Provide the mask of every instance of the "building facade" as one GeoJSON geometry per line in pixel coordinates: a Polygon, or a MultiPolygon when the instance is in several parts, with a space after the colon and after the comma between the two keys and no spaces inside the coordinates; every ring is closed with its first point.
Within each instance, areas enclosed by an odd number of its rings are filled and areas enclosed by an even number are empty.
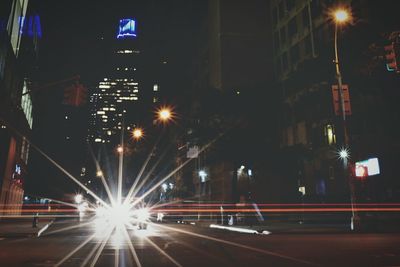
{"type": "Polygon", "coordinates": [[[30,151],[30,138],[33,125],[33,116],[32,81],[35,76],[34,69],[38,54],[38,48],[41,31],[40,18],[34,10],[34,2],[14,0],[16,1],[3,1],[0,5],[0,119],[0,210],[10,209],[4,213],[18,214],[21,209],[24,191],[24,181],[29,175],[28,162],[30,151]]]}
{"type": "MultiPolygon", "coordinates": [[[[288,196],[287,201],[299,201],[306,199],[310,201],[349,201],[349,182],[360,189],[365,185],[356,178],[352,169],[356,161],[379,155],[385,158],[382,148],[386,146],[385,140],[375,128],[387,128],[383,124],[383,120],[375,120],[372,109],[379,112],[383,118],[392,115],[379,104],[396,79],[387,75],[383,58],[383,46],[387,40],[383,36],[391,32],[396,26],[390,19],[391,15],[384,15],[389,5],[383,3],[375,4],[365,1],[342,1],[316,0],[311,1],[275,0],[271,2],[272,33],[274,48],[274,72],[279,85],[277,89],[281,92],[280,133],[281,159],[287,186],[283,189],[288,196]],[[344,129],[342,118],[335,110],[333,102],[332,86],[337,84],[334,60],[334,43],[335,23],[332,12],[340,8],[347,10],[351,16],[347,24],[337,26],[339,59],[345,84],[349,86],[351,110],[346,119],[346,125],[350,136],[348,145],[351,155],[348,169],[343,170],[343,164],[338,157],[338,151],[344,147],[344,129]],[[374,146],[362,140],[367,136],[374,136],[380,145],[374,146]],[[366,71],[367,67],[372,65],[374,69],[366,71]],[[374,56],[370,51],[375,46],[374,56]],[[386,81],[379,85],[377,81],[386,81]],[[365,99],[370,99],[368,105],[365,99]],[[296,197],[296,191],[301,197],[296,197]]],[[[385,176],[372,177],[367,181],[375,181],[374,195],[381,190],[375,184],[378,179],[385,180],[385,176]]],[[[391,166],[386,174],[389,178],[391,166]]],[[[392,144],[397,142],[391,138],[392,144]]]]}

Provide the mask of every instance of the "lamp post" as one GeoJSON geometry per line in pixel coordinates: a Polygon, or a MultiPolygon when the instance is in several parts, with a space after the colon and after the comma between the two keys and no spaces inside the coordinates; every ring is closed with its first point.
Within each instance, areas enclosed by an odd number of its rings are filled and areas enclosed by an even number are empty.
{"type": "Polygon", "coordinates": [[[343,123],[344,138],[343,143],[344,141],[344,146],[347,147],[349,143],[349,139],[347,130],[346,121],[346,117],[344,97],[343,88],[342,77],[340,69],[338,53],[338,25],[346,23],[349,19],[349,15],[347,11],[342,9],[340,9],[334,12],[335,30],[334,40],[335,60],[336,77],[337,79],[339,92],[341,112],[343,123]]]}
{"type": "Polygon", "coordinates": [[[349,141],[349,137],[347,128],[346,117],[345,103],[344,96],[342,79],[342,75],[340,69],[339,59],[338,52],[338,27],[343,24],[349,21],[350,17],[349,11],[343,9],[339,9],[333,12],[333,17],[335,24],[334,40],[335,64],[336,76],[338,84],[339,95],[341,112],[342,117],[343,133],[343,148],[339,152],[339,156],[343,163],[344,174],[348,181],[350,189],[350,197],[352,217],[351,218],[351,230],[355,230],[355,224],[359,224],[359,218],[355,211],[354,203],[355,201],[355,195],[353,182],[351,178],[348,173],[348,161],[349,155],[348,151],[349,141]]]}

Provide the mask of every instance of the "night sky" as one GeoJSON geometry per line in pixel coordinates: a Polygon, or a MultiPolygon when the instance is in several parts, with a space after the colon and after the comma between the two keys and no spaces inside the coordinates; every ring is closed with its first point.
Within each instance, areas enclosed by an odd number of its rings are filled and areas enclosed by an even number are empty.
{"type": "MultiPolygon", "coordinates": [[[[39,87],[51,83],[67,79],[76,75],[80,75],[80,82],[89,88],[95,86],[98,80],[105,77],[102,55],[105,47],[109,47],[116,37],[119,19],[124,18],[135,18],[138,37],[148,60],[158,62],[168,61],[168,71],[177,75],[171,78],[175,85],[169,92],[172,98],[180,95],[191,86],[192,80],[193,55],[197,48],[197,34],[204,26],[204,19],[206,15],[207,1],[187,1],[183,0],[165,1],[120,1],[111,3],[104,1],[57,1],[46,0],[37,2],[37,11],[40,15],[43,35],[40,45],[38,83],[39,87]]],[[[37,93],[35,107],[34,135],[32,140],[42,149],[56,160],[63,156],[58,143],[63,138],[63,134],[60,130],[63,116],[64,108],[61,104],[63,96],[63,90],[69,83],[55,86],[37,93]]],[[[68,188],[72,189],[74,184],[66,179],[60,179],[63,175],[41,156],[32,150],[31,158],[32,170],[26,182],[26,191],[45,196],[57,196],[68,188]]],[[[87,110],[83,109],[80,118],[78,131],[86,131],[88,115],[87,110]]]]}

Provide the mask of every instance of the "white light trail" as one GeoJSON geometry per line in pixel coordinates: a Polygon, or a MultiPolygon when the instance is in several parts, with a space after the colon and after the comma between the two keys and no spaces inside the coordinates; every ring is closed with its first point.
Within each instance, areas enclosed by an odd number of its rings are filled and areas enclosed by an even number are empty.
{"type": "MultiPolygon", "coordinates": [[[[141,201],[147,196],[155,190],[159,188],[160,184],[161,185],[172,176],[181,169],[189,163],[194,158],[189,158],[179,166],[172,171],[166,176],[157,183],[145,193],[131,204],[132,207],[136,205],[141,201]]],[[[216,138],[210,142],[209,143],[199,150],[199,154],[201,153],[217,140],[219,138],[216,138]]]]}
{"type": "Polygon", "coordinates": [[[123,232],[128,244],[128,246],[130,250],[135,261],[137,267],[142,267],[141,263],[140,262],[138,257],[131,240],[127,231],[126,228],[123,228],[123,232]]]}
{"type": "Polygon", "coordinates": [[[147,242],[149,243],[158,251],[164,256],[177,266],[180,267],[184,267],[181,264],[174,259],[167,253],[158,246],[152,241],[151,240],[150,238],[146,237],[144,237],[147,242]]]}
{"type": "Polygon", "coordinates": [[[113,197],[109,187],[106,181],[104,176],[104,172],[101,169],[99,163],[95,157],[94,153],[93,152],[91,147],[90,146],[90,151],[93,159],[94,159],[96,167],[97,173],[100,174],[99,176],[105,189],[109,199],[112,205],[116,202],[115,201],[113,197]]]}
{"type": "Polygon", "coordinates": [[[156,147],[158,144],[160,140],[162,135],[160,135],[153,147],[151,151],[147,157],[138,175],[137,175],[135,180],[129,191],[125,200],[125,203],[127,203],[132,196],[135,189],[139,181],[142,176],[144,171],[148,164],[154,152],[156,147]]]}
{"type": "Polygon", "coordinates": [[[178,229],[173,227],[169,227],[164,225],[149,223],[152,225],[172,231],[189,235],[196,237],[205,239],[225,244],[245,249],[253,251],[267,255],[281,258],[296,262],[301,263],[312,266],[320,266],[320,265],[307,261],[288,256],[278,253],[253,247],[245,245],[239,243],[235,243],[230,241],[224,240],[217,238],[196,233],[178,229]]]}
{"type": "Polygon", "coordinates": [[[92,234],[94,235],[90,236],[83,242],[77,247],[69,253],[62,259],[57,263],[53,266],[55,267],[59,267],[61,265],[73,255],[82,248],[93,239],[96,235],[97,234],[92,234]]]}
{"type": "Polygon", "coordinates": [[[123,156],[125,148],[124,147],[124,130],[125,126],[124,124],[124,120],[123,118],[122,125],[121,135],[120,142],[120,147],[118,148],[122,147],[122,149],[123,150],[119,151],[119,162],[118,175],[117,194],[117,204],[121,204],[122,202],[122,187],[123,169],[123,162],[124,158],[123,156]]]}

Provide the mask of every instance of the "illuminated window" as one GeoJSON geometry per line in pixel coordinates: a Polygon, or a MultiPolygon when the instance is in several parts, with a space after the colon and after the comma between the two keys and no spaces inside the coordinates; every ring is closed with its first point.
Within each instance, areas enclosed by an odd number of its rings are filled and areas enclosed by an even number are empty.
{"type": "Polygon", "coordinates": [[[23,89],[23,94],[21,98],[21,107],[24,113],[30,128],[32,129],[33,120],[32,107],[32,100],[30,95],[28,92],[28,85],[26,80],[24,80],[23,89]]]}
{"type": "Polygon", "coordinates": [[[336,143],[336,137],[334,129],[334,126],[330,124],[329,124],[325,126],[324,133],[326,140],[328,145],[331,145],[336,143]]]}
{"type": "Polygon", "coordinates": [[[158,91],[158,84],[154,84],[153,87],[153,91],[156,91],[154,92],[158,91]]]}

